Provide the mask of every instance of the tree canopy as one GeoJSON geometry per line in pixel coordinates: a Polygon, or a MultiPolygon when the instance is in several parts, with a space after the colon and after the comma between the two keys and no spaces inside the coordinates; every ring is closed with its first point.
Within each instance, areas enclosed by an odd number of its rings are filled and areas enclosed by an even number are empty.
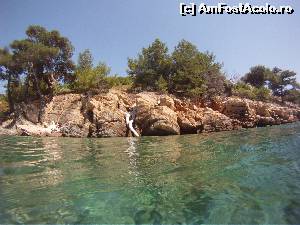
{"type": "Polygon", "coordinates": [[[89,49],[85,49],[83,52],[79,53],[78,61],[77,66],[78,69],[88,69],[93,67],[93,57],[91,51],[89,49]]]}
{"type": "Polygon", "coordinates": [[[48,94],[52,94],[55,83],[60,81],[65,82],[70,82],[72,79],[72,73],[74,68],[74,64],[71,59],[74,49],[69,40],[65,37],[61,36],[57,30],[49,31],[40,26],[29,26],[26,32],[27,38],[25,39],[13,41],[10,45],[11,53],[7,50],[1,50],[1,57],[0,61],[1,69],[1,78],[7,80],[7,89],[10,94],[9,98],[16,93],[11,93],[19,91],[23,92],[24,98],[26,100],[31,97],[38,97],[43,103],[43,95],[48,94]],[[17,87],[13,88],[10,86],[14,81],[17,87]]]}
{"type": "Polygon", "coordinates": [[[216,62],[214,55],[207,52],[203,53],[198,50],[196,46],[185,40],[181,40],[175,48],[172,54],[172,62],[173,60],[172,69],[172,88],[173,92],[181,92],[187,95],[192,96],[198,96],[207,97],[217,94],[222,94],[224,91],[224,84],[225,78],[221,72],[221,64],[216,62]]]}
{"type": "Polygon", "coordinates": [[[266,83],[270,76],[270,69],[269,69],[262,65],[256,65],[258,66],[251,67],[249,72],[243,77],[242,76],[242,81],[251,85],[258,88],[263,87],[266,83]]]}
{"type": "Polygon", "coordinates": [[[217,93],[221,94],[224,90],[224,84],[225,78],[221,72],[221,64],[217,63],[213,54],[200,52],[195,45],[185,40],[180,41],[170,56],[168,49],[158,38],[147,48],[143,48],[141,53],[139,53],[136,59],[128,59],[128,74],[133,78],[135,86],[139,86],[143,89],[148,89],[166,91],[166,90],[171,93],[180,93],[189,96],[209,96],[217,93]]]}
{"type": "Polygon", "coordinates": [[[109,74],[110,72],[110,67],[109,67],[104,63],[100,63],[95,67],[82,67],[84,68],[79,67],[75,72],[75,79],[73,85],[74,89],[77,91],[86,91],[91,90],[95,91],[96,89],[100,89],[106,88],[107,83],[105,79],[109,74]]]}
{"type": "Polygon", "coordinates": [[[16,94],[12,91],[17,87],[18,87],[20,82],[19,77],[20,74],[23,73],[23,69],[21,65],[16,61],[14,55],[11,54],[8,48],[1,49],[0,47],[0,80],[8,81],[7,82],[6,88],[7,86],[7,95],[9,106],[10,112],[14,111],[14,98],[17,98],[16,94]]]}
{"type": "Polygon", "coordinates": [[[247,73],[243,78],[242,76],[241,81],[251,85],[256,88],[260,89],[268,87],[274,96],[280,97],[284,100],[289,100],[295,102],[300,102],[300,99],[296,100],[300,95],[299,87],[300,87],[299,83],[297,83],[296,78],[296,72],[289,70],[283,70],[277,67],[271,69],[264,66],[259,65],[251,68],[249,73],[247,73]]]}
{"type": "Polygon", "coordinates": [[[136,59],[128,59],[128,74],[133,78],[135,86],[139,86],[144,89],[149,88],[153,90],[158,90],[157,83],[161,76],[166,82],[169,78],[171,70],[171,62],[170,57],[168,54],[168,49],[165,43],[161,42],[158,38],[147,48],[143,48],[141,53],[139,53],[136,59]]]}
{"type": "Polygon", "coordinates": [[[68,92],[85,92],[91,90],[100,92],[114,86],[125,86],[140,90],[150,90],[184,96],[208,99],[216,95],[232,95],[265,101],[276,97],[284,101],[291,101],[300,104],[300,85],[296,80],[296,75],[294,71],[280,69],[276,67],[272,69],[262,65],[251,67],[249,72],[244,75],[237,83],[227,80],[222,70],[222,64],[216,61],[216,57],[212,53],[202,52],[191,42],[182,39],[170,53],[167,44],[158,39],[154,40],[149,46],[142,49],[135,58],[128,58],[128,76],[110,75],[110,67],[103,62],[94,66],[94,60],[91,52],[88,48],[79,54],[76,66],[72,60],[74,48],[68,38],[64,37],[56,30],[49,31],[43,26],[29,26],[26,32],[26,38],[13,41],[7,48],[0,48],[0,80],[6,81],[6,99],[11,113],[15,110],[15,103],[36,99],[40,100],[40,119],[42,114],[42,109],[45,102],[45,96],[50,97],[56,94],[68,92]]]}
{"type": "Polygon", "coordinates": [[[36,90],[40,89],[43,82],[47,88],[47,93],[51,93],[51,92],[56,81],[62,81],[69,82],[72,78],[72,72],[75,66],[71,59],[74,49],[70,41],[65,37],[61,36],[59,32],[55,30],[51,31],[48,31],[44,28],[40,26],[31,26],[26,30],[27,38],[23,40],[16,40],[10,46],[14,55],[15,59],[22,67],[27,75],[27,81],[26,86],[32,84],[34,85],[36,90]]]}
{"type": "Polygon", "coordinates": [[[296,74],[294,71],[286,70],[282,70],[276,67],[274,69],[273,67],[272,73],[269,80],[269,86],[275,96],[279,96],[281,97],[285,95],[287,93],[288,89],[298,89],[299,85],[296,81],[296,74]]]}

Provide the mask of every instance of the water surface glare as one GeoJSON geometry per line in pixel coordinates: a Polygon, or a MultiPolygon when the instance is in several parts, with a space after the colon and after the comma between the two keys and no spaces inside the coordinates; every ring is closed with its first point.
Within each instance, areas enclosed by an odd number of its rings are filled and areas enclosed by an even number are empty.
{"type": "Polygon", "coordinates": [[[158,137],[89,139],[19,137],[0,137],[0,224],[25,223],[35,224],[46,223],[75,223],[79,224],[100,223],[153,223],[176,224],[212,223],[285,224],[300,224],[300,123],[286,125],[210,134],[158,137]]]}

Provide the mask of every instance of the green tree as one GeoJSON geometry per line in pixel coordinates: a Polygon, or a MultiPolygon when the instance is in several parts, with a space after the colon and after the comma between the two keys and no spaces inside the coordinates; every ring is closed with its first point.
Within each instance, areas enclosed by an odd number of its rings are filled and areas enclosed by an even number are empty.
{"type": "MultiPolygon", "coordinates": [[[[172,82],[172,92],[187,92],[191,91],[197,87],[201,87],[204,83],[204,78],[200,67],[198,58],[199,54],[197,47],[191,43],[184,40],[182,40],[175,48],[172,54],[173,67],[172,82]]],[[[202,93],[205,90],[198,90],[202,93]]]]}
{"type": "Polygon", "coordinates": [[[8,81],[7,82],[7,90],[9,105],[10,110],[13,110],[13,104],[11,96],[11,87],[12,75],[13,75],[10,68],[12,67],[10,66],[12,59],[12,55],[10,54],[8,49],[0,49],[0,80],[8,81]]]}
{"type": "Polygon", "coordinates": [[[164,79],[162,75],[161,75],[158,80],[157,80],[155,85],[158,91],[162,92],[163,93],[167,93],[168,91],[168,82],[164,79]]]}
{"type": "Polygon", "coordinates": [[[38,44],[36,44],[28,40],[22,40],[20,41],[14,41],[11,45],[16,62],[23,68],[25,76],[25,91],[24,96],[26,100],[29,98],[28,93],[29,93],[29,89],[31,85],[41,102],[43,102],[43,92],[42,88],[45,87],[46,81],[50,83],[48,87],[52,86],[50,79],[54,77],[50,74],[43,76],[44,71],[44,62],[50,58],[54,57],[58,52],[56,48],[52,48],[38,44]]]}
{"type": "Polygon", "coordinates": [[[7,90],[7,96],[10,112],[14,112],[14,102],[15,100],[13,94],[14,96],[14,87],[19,86],[20,80],[19,82],[19,77],[22,72],[22,68],[17,64],[12,54],[10,53],[8,48],[2,49],[0,47],[0,80],[3,80],[7,82],[6,86],[7,90]]]}
{"type": "Polygon", "coordinates": [[[258,88],[254,88],[253,90],[254,96],[254,100],[265,101],[269,100],[271,96],[271,92],[268,88],[264,87],[260,87],[258,88]]]}
{"type": "Polygon", "coordinates": [[[268,88],[264,87],[260,87],[258,88],[248,84],[242,81],[241,81],[234,85],[233,84],[232,94],[239,97],[244,98],[252,99],[253,100],[266,101],[270,99],[271,97],[271,92],[268,88]]]}
{"type": "Polygon", "coordinates": [[[100,89],[107,88],[108,84],[106,80],[107,77],[110,72],[110,68],[104,63],[99,63],[96,67],[92,68],[78,68],[75,72],[75,80],[73,85],[75,90],[78,91],[86,91],[90,90],[99,91],[100,89]]]}
{"type": "Polygon", "coordinates": [[[259,65],[250,68],[250,72],[245,75],[245,76],[241,78],[241,80],[255,87],[259,88],[264,86],[269,77],[270,73],[270,69],[266,68],[265,66],[259,65]]]}
{"type": "Polygon", "coordinates": [[[206,53],[204,54],[206,61],[205,65],[206,71],[204,74],[204,77],[205,81],[206,91],[203,97],[208,98],[210,98],[217,95],[222,95],[225,93],[228,83],[225,76],[221,71],[221,69],[222,65],[220,63],[216,63],[215,56],[210,53],[206,53]]]}
{"type": "Polygon", "coordinates": [[[173,63],[172,70],[173,71],[171,80],[172,86],[172,92],[181,93],[191,96],[205,97],[205,96],[209,97],[216,93],[223,93],[224,89],[224,85],[225,77],[221,73],[221,64],[215,62],[215,58],[212,54],[199,52],[196,46],[186,40],[182,40],[175,48],[174,52],[172,54],[172,59],[173,63]]]}
{"type": "Polygon", "coordinates": [[[25,83],[26,90],[25,97],[26,96],[30,85],[33,84],[35,90],[38,94],[38,98],[42,98],[42,94],[51,94],[53,90],[54,86],[57,81],[62,81],[67,82],[71,80],[74,67],[74,65],[71,59],[74,49],[70,42],[66,37],[62,37],[59,32],[55,30],[51,31],[47,31],[44,27],[38,26],[30,26],[26,31],[27,39],[14,41],[11,45],[12,50],[17,61],[24,69],[27,75],[25,83]],[[46,86],[46,91],[42,90],[42,85],[46,86]]]}
{"type": "Polygon", "coordinates": [[[106,80],[109,85],[109,87],[128,86],[126,87],[129,88],[132,86],[132,81],[131,77],[127,76],[124,76],[114,75],[112,76],[108,76],[107,75],[106,80]]]}
{"type": "Polygon", "coordinates": [[[240,81],[240,82],[237,83],[233,85],[232,91],[232,95],[237,96],[243,98],[254,99],[255,97],[255,95],[253,91],[253,86],[250,85],[240,81]]]}
{"type": "Polygon", "coordinates": [[[16,93],[24,90],[24,98],[26,101],[30,97],[38,97],[40,100],[40,107],[39,122],[41,119],[42,109],[45,102],[44,95],[53,93],[54,87],[57,81],[68,82],[72,80],[72,72],[74,68],[74,65],[71,59],[73,52],[73,47],[68,39],[64,37],[62,37],[58,31],[48,31],[44,28],[40,26],[29,26],[26,32],[27,38],[25,39],[13,41],[10,46],[12,53],[1,51],[2,60],[1,64],[2,68],[1,73],[2,73],[1,78],[6,77],[8,83],[8,87],[7,91],[16,93]],[[11,87],[12,82],[19,82],[19,86],[11,87]],[[24,84],[21,82],[20,77],[24,79],[24,84]],[[29,92],[31,95],[36,94],[38,96],[29,96],[29,92]]]}
{"type": "Polygon", "coordinates": [[[142,87],[143,89],[150,88],[157,91],[157,82],[161,76],[167,81],[169,81],[170,72],[171,66],[171,62],[170,58],[168,54],[168,49],[165,43],[162,43],[158,38],[147,48],[143,48],[141,53],[139,53],[136,59],[128,59],[128,69],[127,71],[130,77],[132,77],[134,81],[134,85],[138,87],[142,87]]]}
{"type": "Polygon", "coordinates": [[[77,68],[78,67],[80,69],[84,69],[93,68],[93,57],[91,51],[88,49],[84,50],[83,52],[79,53],[78,62],[77,68]]]}
{"type": "Polygon", "coordinates": [[[286,70],[282,70],[276,67],[272,69],[272,74],[269,79],[269,87],[272,91],[275,96],[283,97],[286,93],[287,90],[293,88],[293,89],[297,89],[298,83],[297,85],[296,78],[296,74],[294,71],[286,70]]]}

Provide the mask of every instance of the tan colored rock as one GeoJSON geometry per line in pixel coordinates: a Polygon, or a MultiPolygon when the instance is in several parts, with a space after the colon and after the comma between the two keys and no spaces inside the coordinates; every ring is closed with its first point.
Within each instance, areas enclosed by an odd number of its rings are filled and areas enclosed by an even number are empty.
{"type": "Polygon", "coordinates": [[[187,111],[188,107],[186,103],[180,100],[175,98],[174,101],[175,111],[187,111]]]}
{"type": "Polygon", "coordinates": [[[137,95],[136,106],[136,122],[139,127],[142,128],[144,127],[144,121],[148,119],[148,118],[151,114],[151,110],[156,106],[157,106],[158,101],[153,95],[151,98],[143,93],[141,93],[137,95]]]}
{"type": "Polygon", "coordinates": [[[160,99],[160,104],[158,105],[162,106],[166,106],[173,110],[175,110],[175,104],[173,98],[172,98],[167,95],[163,95],[165,96],[161,96],[160,99]]]}
{"type": "Polygon", "coordinates": [[[176,112],[165,106],[158,106],[151,110],[149,115],[145,121],[144,120],[145,125],[142,129],[143,135],[169,135],[180,134],[180,130],[179,126],[177,122],[177,116],[176,112]]]}
{"type": "Polygon", "coordinates": [[[116,93],[109,93],[95,96],[90,99],[87,103],[86,108],[86,113],[89,117],[90,122],[95,125],[90,127],[89,132],[90,130],[89,136],[97,137],[126,136],[127,130],[125,121],[124,114],[125,107],[120,107],[125,105],[121,99],[120,100],[116,93]]]}
{"type": "Polygon", "coordinates": [[[82,106],[81,95],[77,94],[64,94],[66,95],[62,95],[54,96],[52,100],[48,103],[47,103],[45,108],[44,113],[42,120],[42,122],[47,123],[55,122],[61,125],[68,124],[72,124],[83,125],[84,123],[84,117],[82,113],[81,114],[82,106]]]}
{"type": "Polygon", "coordinates": [[[266,117],[258,115],[256,117],[256,125],[259,126],[275,125],[276,123],[275,119],[269,116],[270,117],[266,117]]]}
{"type": "Polygon", "coordinates": [[[60,130],[61,135],[65,137],[88,137],[89,132],[89,128],[87,124],[81,125],[77,124],[67,123],[62,126],[60,130]]]}
{"type": "Polygon", "coordinates": [[[136,118],[136,124],[140,129],[143,135],[165,135],[178,134],[180,133],[180,129],[177,122],[177,113],[170,108],[166,106],[158,106],[157,96],[153,96],[150,98],[147,96],[146,98],[144,94],[138,96],[136,108],[137,109],[136,118]]]}
{"type": "Polygon", "coordinates": [[[246,128],[254,127],[256,122],[256,118],[255,109],[251,108],[248,101],[243,99],[237,98],[228,98],[224,103],[224,107],[222,113],[232,119],[237,119],[241,121],[241,125],[246,128]]]}
{"type": "Polygon", "coordinates": [[[224,110],[224,102],[223,98],[219,97],[221,96],[216,96],[214,97],[213,97],[212,101],[211,108],[216,111],[221,112],[224,110]]]}
{"type": "Polygon", "coordinates": [[[247,101],[237,98],[229,98],[228,100],[224,102],[224,107],[222,111],[222,113],[230,117],[231,118],[237,118],[235,119],[243,118],[247,118],[250,116],[255,114],[255,110],[251,109],[247,101]]]}
{"type": "Polygon", "coordinates": [[[17,125],[16,128],[18,132],[21,136],[51,136],[52,131],[51,130],[39,125],[31,124],[32,125],[28,124],[29,125],[17,125]]]}
{"type": "Polygon", "coordinates": [[[253,104],[252,104],[255,111],[255,114],[263,117],[271,117],[270,111],[269,110],[269,106],[266,104],[262,102],[258,102],[253,104]]]}
{"type": "Polygon", "coordinates": [[[293,105],[288,105],[284,106],[272,103],[267,103],[234,97],[224,98],[218,97],[214,98],[209,106],[214,108],[203,107],[203,104],[187,98],[181,98],[179,99],[169,95],[162,95],[152,92],[142,92],[138,94],[132,94],[119,90],[110,90],[108,93],[96,95],[82,94],[69,94],[59,95],[48,101],[43,111],[42,123],[50,125],[53,121],[59,125],[59,131],[54,132],[47,130],[47,126],[43,127],[37,124],[39,109],[38,100],[23,106],[20,105],[19,110],[15,113],[10,115],[11,119],[3,122],[0,128],[0,134],[17,134],[39,136],[47,136],[94,137],[126,136],[130,135],[129,129],[126,127],[125,114],[131,111],[131,119],[135,118],[134,128],[142,135],[165,135],[221,131],[237,129],[244,127],[266,126],[293,122],[300,119],[300,107],[293,105]]]}
{"type": "Polygon", "coordinates": [[[281,107],[276,107],[277,106],[270,108],[270,109],[272,116],[272,117],[279,118],[283,120],[288,120],[291,112],[292,111],[287,108],[281,107]]]}
{"type": "Polygon", "coordinates": [[[179,111],[177,112],[178,118],[178,123],[180,127],[180,130],[181,134],[194,134],[198,133],[202,131],[202,122],[203,112],[199,110],[196,111],[188,109],[185,111],[179,111]]]}
{"type": "Polygon", "coordinates": [[[16,129],[11,129],[10,127],[10,129],[2,127],[0,127],[0,136],[5,135],[6,136],[7,135],[11,136],[12,135],[18,135],[18,133],[16,129]]]}
{"type": "Polygon", "coordinates": [[[300,120],[300,108],[296,109],[292,109],[292,112],[294,116],[296,119],[296,120],[300,120]]]}
{"type": "Polygon", "coordinates": [[[297,120],[297,119],[294,115],[290,115],[288,119],[289,124],[290,123],[298,121],[297,120]]]}
{"type": "Polygon", "coordinates": [[[202,122],[203,128],[202,132],[208,132],[225,131],[232,130],[235,128],[232,123],[232,120],[228,117],[225,115],[215,111],[209,108],[206,108],[203,114],[202,122]]]}

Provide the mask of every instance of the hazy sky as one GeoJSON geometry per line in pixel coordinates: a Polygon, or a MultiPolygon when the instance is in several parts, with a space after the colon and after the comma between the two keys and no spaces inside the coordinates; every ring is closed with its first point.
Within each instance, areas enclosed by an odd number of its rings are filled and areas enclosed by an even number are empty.
{"type": "MultiPolygon", "coordinates": [[[[112,69],[112,73],[126,74],[127,64],[127,57],[134,57],[144,47],[148,46],[156,37],[167,43],[170,50],[183,38],[196,44],[201,51],[211,51],[217,56],[217,60],[224,63],[223,69],[229,76],[236,75],[242,75],[248,71],[251,66],[261,64],[271,67],[277,66],[284,69],[290,69],[297,72],[298,82],[300,79],[300,1],[277,0],[269,2],[275,5],[291,5],[295,11],[292,15],[200,15],[194,17],[189,16],[183,17],[179,14],[179,2],[190,3],[194,1],[173,0],[73,0],[0,0],[0,47],[8,46],[11,41],[25,37],[24,33],[27,27],[32,24],[41,25],[51,30],[56,29],[70,39],[75,48],[73,60],[77,60],[78,53],[88,48],[92,51],[96,63],[104,60],[112,69]]],[[[211,5],[219,2],[212,0],[194,2],[198,3],[203,2],[211,5]]],[[[268,1],[249,1],[252,4],[264,4],[268,1]]],[[[237,4],[242,1],[223,1],[230,5],[237,4]]],[[[3,85],[0,85],[0,92],[3,92],[3,85]]]]}

